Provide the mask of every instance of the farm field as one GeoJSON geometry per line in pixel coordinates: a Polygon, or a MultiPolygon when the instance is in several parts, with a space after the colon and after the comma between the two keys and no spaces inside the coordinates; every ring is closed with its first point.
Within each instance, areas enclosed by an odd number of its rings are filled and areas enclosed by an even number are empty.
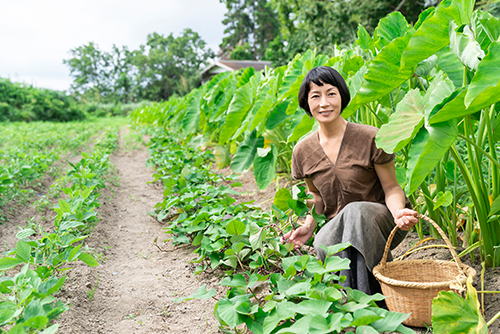
{"type": "MultiPolygon", "coordinates": [[[[198,67],[205,62],[181,43],[198,40],[201,50],[206,46],[195,32],[187,28],[181,40],[155,33],[148,36],[148,46],[133,52],[113,46],[113,53],[101,53],[93,43],[72,50],[73,58],[67,62],[75,79],[70,95],[2,81],[0,152],[0,334],[107,333],[223,333],[243,334],[328,333],[477,334],[500,333],[500,68],[500,7],[484,1],[444,0],[426,8],[411,20],[399,10],[390,11],[373,27],[358,24],[351,44],[332,44],[326,49],[303,47],[285,62],[223,70],[208,67],[206,72],[191,71],[185,78],[177,60],[168,72],[164,66],[173,45],[192,55],[198,67]],[[390,214],[380,205],[353,202],[384,202],[402,230],[411,230],[403,242],[391,252],[396,259],[383,274],[395,275],[387,285],[412,287],[408,290],[390,289],[382,293],[364,294],[366,281],[375,289],[372,278],[353,270],[345,277],[345,271],[356,265],[363,273],[378,262],[391,227],[390,214]],[[380,225],[372,232],[343,215],[355,210],[380,225]],[[311,247],[324,237],[327,221],[345,241],[311,247]],[[89,72],[80,67],[88,52],[102,69],[89,72]],[[163,74],[149,72],[146,67],[157,68],[156,61],[162,62],[163,74]],[[420,297],[440,284],[441,290],[419,302],[420,297]],[[368,206],[386,213],[381,223],[368,206]],[[345,237],[349,228],[364,238],[345,237]],[[346,278],[361,290],[342,286],[346,278]],[[321,182],[321,172],[333,174],[321,182]],[[403,257],[410,259],[411,266],[404,267],[403,257]],[[429,270],[424,260],[433,260],[429,270]],[[353,255],[357,248],[364,258],[353,255]],[[175,81],[164,77],[174,73],[175,81]]],[[[395,227],[380,263],[383,267],[395,227]]],[[[376,266],[372,272],[382,282],[376,266]]]]}
{"type": "MultiPolygon", "coordinates": [[[[218,322],[212,315],[216,301],[212,298],[201,300],[196,299],[175,303],[174,298],[190,296],[203,285],[216,289],[215,299],[224,298],[226,288],[220,284],[225,276],[224,269],[206,270],[200,273],[196,263],[191,262],[199,257],[193,253],[197,247],[160,241],[169,238],[165,233],[169,218],[162,222],[148,214],[156,204],[163,201],[163,186],[158,181],[152,182],[159,171],[146,166],[146,162],[150,157],[143,144],[150,138],[131,130],[122,122],[116,147],[110,158],[111,168],[99,199],[102,204],[97,208],[98,218],[89,236],[85,239],[83,248],[98,261],[100,265],[90,267],[83,262],[70,263],[66,282],[54,296],[70,307],[54,323],[59,324],[58,332],[66,333],[219,333],[218,322]]],[[[42,227],[48,229],[56,213],[46,209],[58,203],[57,197],[66,198],[46,192],[56,177],[48,173],[37,186],[34,198],[27,195],[26,202],[10,205],[11,209],[5,211],[7,218],[1,228],[3,251],[8,251],[17,244],[15,236],[19,230],[40,222],[42,227]],[[46,195],[54,196],[52,205],[46,204],[41,211],[37,203],[46,195]]],[[[251,173],[248,172],[231,178],[242,183],[235,190],[240,193],[231,195],[236,201],[234,205],[254,200],[268,211],[275,195],[274,184],[263,191],[259,190],[251,173]]],[[[477,276],[474,283],[478,290],[498,291],[500,287],[499,269],[487,269],[482,288],[477,276]]],[[[411,254],[411,258],[426,258],[451,259],[450,253],[444,249],[434,248],[411,254]]],[[[486,320],[500,311],[500,300],[498,295],[486,295],[484,300],[486,320]]],[[[395,257],[402,254],[419,239],[414,232],[394,252],[395,257]]],[[[84,143],[81,148],[83,152],[91,150],[96,142],[102,137],[102,132],[96,131],[93,139],[84,143]]],[[[470,263],[468,256],[462,259],[481,273],[481,265],[470,263]]],[[[74,153],[64,157],[75,163],[81,156],[74,153]]],[[[226,168],[217,172],[230,178],[230,170],[226,168]]],[[[494,325],[489,328],[491,333],[500,333],[499,327],[494,325]]],[[[412,328],[417,333],[427,333],[426,329],[412,328]]],[[[64,163],[60,160],[54,164],[64,163]]]]}
{"type": "MultiPolygon", "coordinates": [[[[158,181],[153,182],[159,171],[145,165],[150,157],[144,144],[150,138],[128,128],[122,120],[115,151],[109,156],[112,167],[100,197],[101,206],[96,209],[99,217],[89,236],[84,243],[84,247],[100,264],[94,268],[82,262],[72,263],[64,285],[54,297],[70,307],[56,322],[61,333],[219,333],[218,322],[212,315],[216,299],[174,302],[174,298],[190,296],[204,284],[216,290],[215,298],[224,298],[225,288],[219,284],[226,275],[222,269],[208,270],[195,276],[197,263],[191,263],[198,257],[193,252],[198,248],[187,244],[175,246],[171,241],[160,241],[169,238],[164,232],[169,222],[161,222],[148,214],[156,204],[163,202],[163,187],[158,181]]],[[[28,192],[23,201],[19,203],[14,202],[3,208],[6,219],[0,227],[3,251],[7,252],[16,245],[16,233],[39,222],[42,228],[48,229],[56,213],[49,209],[57,204],[58,198],[66,198],[64,194],[56,194],[52,189],[57,187],[57,175],[64,175],[64,159],[74,163],[83,156],[76,153],[90,150],[102,139],[103,131],[114,121],[107,121],[99,126],[88,124],[80,125],[95,129],[71,152],[61,150],[63,160],[54,158],[53,167],[33,180],[35,194],[28,192]]],[[[263,209],[268,211],[276,194],[274,184],[263,191],[259,190],[251,173],[247,172],[235,178],[241,182],[241,186],[233,188],[240,193],[231,195],[239,203],[254,201],[262,204],[263,209]]],[[[445,249],[434,248],[409,255],[413,258],[451,259],[449,252],[445,249]]],[[[500,287],[499,269],[487,269],[484,281],[484,290],[498,291],[500,287]]],[[[486,319],[500,312],[500,298],[496,295],[486,295],[484,300],[486,319]]],[[[394,252],[395,256],[402,254],[419,239],[414,232],[394,252]]],[[[478,264],[471,264],[468,257],[464,257],[464,262],[470,264],[480,273],[482,267],[478,264]]],[[[500,333],[499,327],[491,326],[490,333],[500,333]]],[[[482,290],[477,276],[474,284],[478,290],[482,290]]],[[[217,173],[230,175],[230,170],[226,168],[217,173]]],[[[417,333],[426,333],[424,329],[412,328],[417,333]]]]}

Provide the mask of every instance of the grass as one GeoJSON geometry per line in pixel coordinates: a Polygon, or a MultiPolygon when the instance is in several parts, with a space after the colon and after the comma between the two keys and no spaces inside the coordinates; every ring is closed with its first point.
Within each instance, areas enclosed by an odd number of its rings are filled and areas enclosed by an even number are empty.
{"type": "Polygon", "coordinates": [[[93,287],[87,291],[87,296],[89,299],[89,301],[92,301],[94,297],[98,284],[99,278],[99,276],[98,275],[95,283],[93,287]]]}

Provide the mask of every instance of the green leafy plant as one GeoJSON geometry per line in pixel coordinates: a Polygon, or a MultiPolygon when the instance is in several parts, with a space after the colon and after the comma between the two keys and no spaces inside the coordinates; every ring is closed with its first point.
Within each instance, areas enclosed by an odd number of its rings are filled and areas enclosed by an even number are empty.
{"type": "Polygon", "coordinates": [[[99,204],[97,190],[104,187],[104,180],[107,170],[109,154],[116,146],[118,139],[116,131],[109,131],[96,146],[93,154],[83,154],[84,158],[78,163],[70,165],[75,169],[68,174],[74,182],[72,186],[63,189],[69,196],[68,200],[60,199],[55,210],[57,215],[54,221],[54,230],[48,233],[32,224],[15,235],[18,240],[16,247],[0,258],[0,333],[37,333],[44,329],[43,333],[55,333],[58,324],[50,324],[59,315],[69,307],[51,295],[61,289],[67,277],[60,274],[70,268],[63,268],[68,263],[80,260],[90,266],[97,266],[98,263],[81,241],[88,237],[84,232],[95,218],[94,210],[99,204]],[[22,269],[12,277],[6,275],[15,273],[18,265],[23,265],[22,269]]]}

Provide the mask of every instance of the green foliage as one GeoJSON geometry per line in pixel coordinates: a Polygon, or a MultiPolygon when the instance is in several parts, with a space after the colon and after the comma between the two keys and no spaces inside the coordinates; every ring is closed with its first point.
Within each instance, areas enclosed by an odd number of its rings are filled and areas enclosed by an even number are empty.
{"type": "Polygon", "coordinates": [[[9,79],[0,79],[0,122],[11,121],[55,121],[64,122],[84,119],[86,116],[83,105],[76,102],[73,97],[67,95],[63,92],[46,89],[40,89],[30,86],[16,83],[12,83],[9,79]]]}
{"type": "Polygon", "coordinates": [[[219,0],[226,5],[227,11],[222,22],[226,27],[224,31],[225,36],[220,46],[220,56],[225,57],[230,56],[230,59],[238,60],[256,60],[263,59],[269,43],[276,38],[279,33],[279,22],[276,13],[270,5],[268,0],[258,0],[254,1],[246,0],[219,0]]]}
{"type": "MultiPolygon", "coordinates": [[[[164,199],[150,214],[162,221],[170,221],[165,231],[172,236],[174,244],[193,244],[199,257],[192,262],[199,263],[196,272],[223,267],[228,275],[219,283],[228,288],[226,296],[218,300],[213,313],[224,330],[235,330],[243,325],[254,333],[340,333],[344,328],[351,327],[375,333],[390,331],[414,333],[400,324],[408,315],[391,312],[378,308],[375,302],[383,299],[383,295],[368,296],[356,290],[342,288],[337,282],[345,279],[338,276],[338,271],[349,268],[349,260],[332,256],[350,245],[342,244],[326,248],[327,258],[323,264],[312,256],[291,254],[293,246],[279,241],[284,232],[294,227],[292,221],[304,216],[308,210],[305,201],[312,197],[305,192],[305,187],[294,187],[292,191],[281,189],[275,197],[275,206],[272,212],[264,212],[249,203],[236,204],[230,196],[236,192],[225,185],[232,182],[231,177],[224,177],[211,171],[209,159],[213,158],[210,152],[199,150],[194,144],[200,142],[195,138],[189,138],[184,144],[167,135],[165,129],[152,130],[151,144],[149,148],[151,155],[150,164],[156,168],[155,178],[164,182],[164,199]]],[[[193,299],[207,299],[215,296],[215,289],[207,290],[205,284],[192,295],[175,299],[176,302],[193,299]]]]}
{"type": "Polygon", "coordinates": [[[72,91],[87,100],[100,102],[130,102],[145,99],[159,101],[169,99],[173,94],[184,95],[200,85],[199,70],[207,64],[207,60],[214,57],[213,52],[207,48],[205,43],[198,34],[190,29],[185,29],[180,36],[174,37],[172,33],[168,37],[155,33],[148,35],[146,44],[140,46],[138,50],[129,50],[126,46],[120,48],[114,45],[111,52],[102,51],[92,42],[75,48],[70,51],[72,57],[63,61],[69,68],[74,81],[72,85],[72,91]]]}
{"type": "MultiPolygon", "coordinates": [[[[104,188],[104,178],[109,166],[109,153],[117,147],[118,136],[116,130],[105,133],[102,139],[96,144],[92,153],[82,153],[83,157],[81,161],[71,165],[72,169],[67,177],[72,181],[72,186],[62,189],[70,198],[60,199],[54,210],[56,214],[53,231],[47,233],[41,226],[23,229],[16,234],[18,241],[16,247],[5,253],[0,259],[0,333],[38,333],[44,329],[43,333],[53,333],[57,330],[58,324],[50,325],[60,314],[69,309],[67,305],[53,296],[61,289],[67,277],[60,274],[70,268],[62,268],[69,263],[79,260],[90,266],[97,266],[98,264],[94,257],[90,254],[87,246],[83,247],[82,241],[87,237],[96,221],[96,213],[94,209],[100,206],[98,189],[104,188]],[[17,270],[19,264],[23,265],[22,270],[17,270]]],[[[44,134],[49,137],[52,133],[48,132],[44,134]]]]}
{"type": "Polygon", "coordinates": [[[44,123],[40,122],[24,123],[0,123],[0,215],[3,208],[8,208],[8,204],[15,200],[22,202],[34,193],[32,185],[53,169],[53,164],[63,155],[80,150],[82,145],[84,144],[103,127],[106,122],[98,123],[44,123]]]}
{"type": "MultiPolygon", "coordinates": [[[[297,53],[302,53],[309,49],[316,49],[321,53],[332,55],[337,53],[335,45],[347,45],[355,41],[357,28],[360,24],[368,33],[373,33],[380,19],[393,11],[402,12],[409,22],[416,22],[420,11],[424,8],[424,4],[413,1],[409,2],[404,2],[392,0],[380,0],[376,1],[356,0],[319,1],[295,0],[271,0],[270,2],[279,14],[281,34],[272,42],[266,53],[266,58],[273,61],[275,65],[283,65],[292,60],[297,53]]],[[[381,31],[374,33],[383,35],[381,31]]]]}
{"type": "MultiPolygon", "coordinates": [[[[298,108],[296,96],[305,74],[313,67],[324,65],[337,69],[346,79],[352,99],[342,116],[349,120],[380,127],[376,140],[377,145],[387,151],[396,153],[397,175],[417,211],[426,213],[447,230],[450,240],[456,244],[460,215],[468,217],[463,229],[469,249],[480,246],[480,256],[489,267],[500,264],[500,220],[498,215],[500,184],[498,159],[500,80],[498,70],[492,65],[498,57],[497,39],[500,34],[500,20],[485,12],[473,11],[474,1],[446,0],[422,13],[413,26],[400,14],[392,13],[378,23],[372,36],[366,27],[358,26],[358,39],[352,47],[334,49],[332,59],[311,50],[295,55],[288,65],[250,75],[239,71],[218,76],[194,94],[202,94],[198,106],[200,122],[182,134],[183,138],[198,135],[207,147],[215,143],[222,145],[225,159],[234,153],[231,166],[239,172],[252,167],[257,183],[262,190],[282,173],[289,176],[291,152],[295,142],[315,128],[298,108]]],[[[217,244],[217,237],[204,244],[221,247],[211,251],[225,254],[211,257],[209,261],[250,271],[245,279],[250,279],[254,269],[265,267],[267,263],[285,263],[281,258],[289,251],[276,241],[281,232],[294,227],[295,217],[305,214],[305,206],[292,201],[285,191],[279,189],[267,228],[251,221],[244,230],[236,220],[216,233],[228,237],[217,244]],[[242,246],[226,243],[228,239],[239,237],[249,233],[242,246]],[[251,265],[238,261],[242,255],[253,261],[251,265]],[[249,255],[246,250],[256,251],[257,255],[249,255]]],[[[137,123],[159,125],[169,130],[181,131],[177,124],[182,122],[189,99],[175,98],[164,104],[134,111],[132,117],[137,123]]],[[[246,291],[223,301],[218,318],[230,327],[244,324],[254,332],[254,324],[245,320],[250,314],[254,319],[267,310],[258,310],[246,291]]],[[[299,323],[300,319],[294,319],[295,332],[308,331],[312,317],[299,323]]],[[[423,238],[424,229],[420,224],[416,229],[423,238]]],[[[188,243],[189,237],[179,234],[179,238],[188,243]]],[[[374,332],[361,326],[359,331],[374,332]]],[[[261,271],[259,275],[268,275],[269,271],[261,271]]],[[[322,322],[323,329],[331,324],[322,322]]],[[[190,220],[189,215],[181,218],[190,220]]]]}
{"type": "Polygon", "coordinates": [[[487,324],[481,312],[480,305],[476,291],[472,284],[472,276],[467,280],[467,293],[466,300],[453,291],[443,291],[439,292],[438,297],[433,300],[432,305],[432,323],[433,329],[435,334],[454,333],[471,333],[484,334],[489,333],[487,324]]]}
{"type": "MultiPolygon", "coordinates": [[[[381,127],[375,143],[389,152],[395,152],[400,156],[398,174],[407,193],[422,210],[426,211],[441,225],[445,224],[453,243],[457,242],[455,224],[461,212],[452,208],[472,202],[475,208],[467,214],[477,216],[484,240],[482,250],[489,266],[500,261],[499,219],[490,219],[490,195],[494,199],[500,195],[499,175],[495,147],[497,139],[493,130],[499,122],[495,103],[500,100],[498,71],[492,65],[498,57],[497,39],[500,34],[500,21],[486,13],[473,10],[469,1],[447,0],[421,14],[417,23],[412,27],[400,13],[392,13],[380,21],[372,36],[360,25],[356,47],[334,51],[337,56],[330,58],[309,50],[302,55],[298,54],[288,65],[258,73],[239,71],[217,76],[203,88],[190,94],[198,98],[173,99],[160,107],[139,109],[131,116],[138,122],[154,122],[175,129],[185,116],[185,106],[189,103],[189,119],[200,119],[196,126],[190,126],[190,132],[203,134],[211,143],[217,143],[216,156],[220,166],[229,165],[230,153],[236,153],[231,164],[235,170],[242,171],[252,167],[259,188],[265,189],[279,173],[290,174],[291,151],[296,141],[313,129],[314,123],[300,112],[296,98],[303,77],[311,68],[322,65],[335,67],[344,76],[349,87],[352,99],[342,116],[350,120],[381,127]],[[450,160],[456,164],[456,181],[453,185],[446,181],[443,166],[450,160]],[[450,206],[437,205],[438,193],[460,194],[450,206]],[[465,158],[456,149],[457,145],[465,149],[465,158]],[[432,192],[429,187],[434,181],[438,186],[432,192]],[[419,202],[415,200],[420,196],[424,199],[419,202]]],[[[468,226],[468,243],[476,243],[478,235],[471,232],[474,227],[468,226]]]]}
{"type": "Polygon", "coordinates": [[[254,56],[249,43],[248,42],[243,45],[239,45],[235,47],[233,51],[231,51],[230,55],[230,59],[233,60],[254,60],[254,56]]]}

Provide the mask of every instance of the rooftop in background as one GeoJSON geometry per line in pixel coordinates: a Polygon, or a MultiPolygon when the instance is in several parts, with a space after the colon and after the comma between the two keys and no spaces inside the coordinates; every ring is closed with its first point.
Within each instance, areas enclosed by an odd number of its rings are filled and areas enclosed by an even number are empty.
{"type": "Polygon", "coordinates": [[[263,70],[266,66],[271,67],[271,61],[239,60],[218,60],[213,64],[204,69],[200,74],[202,78],[202,82],[204,83],[210,80],[214,76],[220,73],[228,71],[234,71],[242,68],[253,67],[257,71],[263,70]]]}

